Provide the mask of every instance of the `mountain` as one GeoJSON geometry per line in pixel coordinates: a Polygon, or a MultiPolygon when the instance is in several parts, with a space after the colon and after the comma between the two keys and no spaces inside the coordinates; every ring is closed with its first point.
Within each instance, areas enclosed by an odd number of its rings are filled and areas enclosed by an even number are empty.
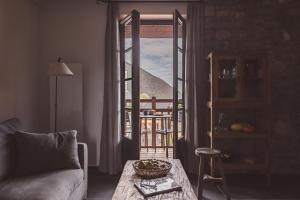
{"type": "MultiPolygon", "coordinates": [[[[172,99],[173,97],[173,87],[168,84],[167,82],[156,76],[148,72],[141,68],[140,69],[140,94],[144,97],[148,97],[150,98],[154,96],[158,99],[172,99]]],[[[130,66],[130,64],[128,63],[126,63],[126,70],[128,70],[130,66]]],[[[129,95],[127,91],[127,95],[129,95]]]]}

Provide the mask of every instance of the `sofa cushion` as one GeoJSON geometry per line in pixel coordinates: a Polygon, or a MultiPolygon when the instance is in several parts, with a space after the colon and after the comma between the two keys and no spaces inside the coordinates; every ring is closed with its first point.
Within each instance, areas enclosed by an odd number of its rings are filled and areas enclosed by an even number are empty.
{"type": "Polygon", "coordinates": [[[20,124],[20,123],[18,119],[10,119],[0,123],[0,181],[4,179],[10,175],[15,165],[16,157],[13,135],[18,128],[19,130],[20,124]]]}
{"type": "Polygon", "coordinates": [[[83,169],[74,169],[72,170],[64,170],[56,171],[35,175],[10,179],[0,183],[0,199],[11,200],[66,200],[83,182],[83,169]]]}
{"type": "Polygon", "coordinates": [[[20,176],[29,175],[37,173],[47,172],[55,170],[66,169],[80,169],[80,165],[78,157],[77,144],[76,136],[77,132],[75,131],[70,131],[54,133],[31,133],[21,132],[17,131],[14,135],[16,143],[17,156],[17,160],[15,172],[15,176],[20,176]]]}

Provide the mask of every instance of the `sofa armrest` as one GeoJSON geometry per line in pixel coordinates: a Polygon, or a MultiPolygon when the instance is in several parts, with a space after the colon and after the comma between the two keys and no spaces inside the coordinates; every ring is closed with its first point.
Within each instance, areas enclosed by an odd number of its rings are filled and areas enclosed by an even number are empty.
{"type": "Polygon", "coordinates": [[[88,153],[87,144],[83,143],[78,143],[78,154],[79,160],[81,167],[84,171],[84,179],[87,179],[88,177],[88,153]]]}

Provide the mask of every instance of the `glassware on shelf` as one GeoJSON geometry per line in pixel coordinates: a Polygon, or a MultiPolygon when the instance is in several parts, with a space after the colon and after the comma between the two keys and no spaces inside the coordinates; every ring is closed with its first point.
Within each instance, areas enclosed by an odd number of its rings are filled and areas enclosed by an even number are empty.
{"type": "Polygon", "coordinates": [[[220,79],[235,79],[236,75],[236,68],[234,67],[230,67],[226,66],[220,71],[219,78],[220,79]]]}
{"type": "Polygon", "coordinates": [[[229,129],[225,126],[224,121],[224,116],[225,116],[224,112],[220,112],[218,116],[218,123],[214,128],[215,131],[226,131],[229,129]]]}
{"type": "Polygon", "coordinates": [[[223,124],[224,117],[224,113],[222,112],[220,112],[219,115],[218,124],[221,125],[223,124]]]}
{"type": "Polygon", "coordinates": [[[245,73],[246,73],[245,75],[247,79],[254,80],[261,78],[262,78],[262,68],[260,66],[260,62],[259,64],[258,60],[247,60],[245,64],[245,73]]]}
{"type": "Polygon", "coordinates": [[[230,77],[230,69],[228,67],[227,69],[225,68],[226,69],[225,72],[225,79],[231,78],[230,77]]]}
{"type": "Polygon", "coordinates": [[[234,79],[236,78],[236,69],[235,67],[232,69],[231,78],[234,79]]]}

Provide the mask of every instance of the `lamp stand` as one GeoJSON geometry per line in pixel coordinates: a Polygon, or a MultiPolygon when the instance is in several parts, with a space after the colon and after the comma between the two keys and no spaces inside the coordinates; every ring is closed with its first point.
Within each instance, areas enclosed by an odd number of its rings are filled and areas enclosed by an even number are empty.
{"type": "Polygon", "coordinates": [[[55,76],[55,103],[54,108],[55,106],[54,115],[54,131],[56,134],[57,130],[57,111],[58,105],[57,107],[58,97],[58,90],[57,92],[58,88],[57,89],[58,81],[58,76],[55,76]]]}
{"type": "Polygon", "coordinates": [[[49,65],[48,74],[50,76],[55,76],[55,95],[54,112],[54,132],[57,132],[58,120],[58,76],[72,76],[74,75],[72,72],[65,63],[63,63],[61,58],[59,56],[57,63],[55,64],[51,64],[49,65]]]}

